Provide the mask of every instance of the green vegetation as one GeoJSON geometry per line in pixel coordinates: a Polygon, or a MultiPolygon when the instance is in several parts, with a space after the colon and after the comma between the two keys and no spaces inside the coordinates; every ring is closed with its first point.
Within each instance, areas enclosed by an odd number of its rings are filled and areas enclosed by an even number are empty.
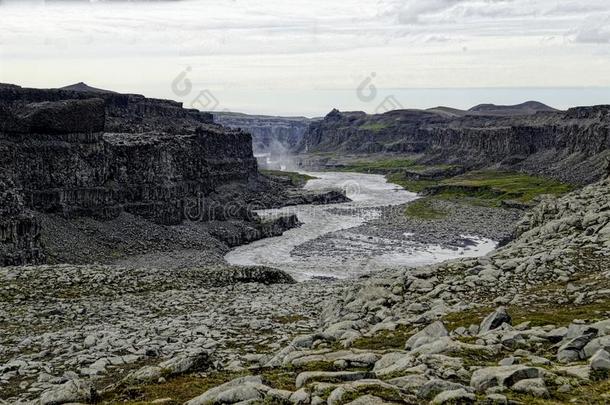
{"type": "MultiPolygon", "coordinates": [[[[567,326],[575,319],[591,319],[592,315],[594,317],[604,318],[600,314],[610,314],[610,299],[605,299],[595,303],[580,305],[576,305],[572,303],[567,305],[560,305],[554,302],[553,306],[535,306],[530,308],[526,308],[519,306],[509,306],[507,310],[511,316],[515,325],[524,322],[530,322],[530,327],[548,325],[567,326]]],[[[452,330],[461,326],[468,328],[471,324],[479,324],[483,320],[485,316],[494,311],[493,307],[482,307],[476,309],[448,314],[441,319],[448,329],[452,330]]]]}
{"type": "Polygon", "coordinates": [[[280,177],[288,179],[291,181],[292,185],[297,187],[302,186],[308,181],[311,180],[316,179],[316,177],[311,176],[295,172],[282,171],[278,170],[259,170],[263,175],[270,176],[280,177]]]}
{"type": "Polygon", "coordinates": [[[388,127],[388,124],[384,123],[377,122],[377,123],[370,122],[360,126],[359,128],[363,130],[370,130],[368,131],[378,132],[388,127]]]}
{"type": "Polygon", "coordinates": [[[407,178],[403,172],[398,172],[394,173],[390,173],[385,176],[388,182],[399,185],[400,186],[407,190],[418,193],[429,187],[433,186],[438,184],[438,181],[430,180],[415,180],[407,178]]]}
{"type": "MultiPolygon", "coordinates": [[[[458,188],[462,186],[466,188],[475,188],[474,197],[481,199],[486,199],[493,203],[498,204],[503,200],[516,200],[522,202],[528,202],[532,200],[536,197],[543,194],[560,195],[570,192],[573,188],[572,186],[553,180],[521,173],[498,171],[476,171],[441,181],[439,185],[444,186],[444,185],[458,188]]],[[[448,195],[461,196],[459,191],[448,191],[448,195]]],[[[465,196],[473,194],[470,190],[465,196]]]]}
{"type": "Polygon", "coordinates": [[[364,386],[352,391],[348,391],[341,399],[341,403],[345,404],[355,400],[360,397],[367,395],[372,395],[382,399],[386,401],[398,403],[404,403],[402,398],[398,389],[393,389],[385,388],[377,386],[364,386]]]}
{"type": "Polygon", "coordinates": [[[567,403],[581,405],[607,405],[610,401],[610,380],[601,380],[603,381],[584,382],[569,393],[562,393],[554,391],[551,398],[539,398],[528,395],[511,392],[506,393],[509,399],[517,401],[524,404],[539,405],[559,405],[567,403]]]}
{"type": "Polygon", "coordinates": [[[368,160],[354,161],[337,170],[344,171],[348,171],[370,173],[387,174],[406,169],[413,169],[417,167],[422,167],[416,165],[413,160],[409,159],[380,159],[372,161],[368,160]]]}
{"type": "Polygon", "coordinates": [[[190,375],[179,376],[168,380],[163,383],[159,383],[155,382],[135,387],[129,386],[105,395],[101,399],[101,404],[113,404],[122,403],[128,405],[140,405],[149,404],[155,400],[165,398],[171,398],[173,401],[168,404],[181,404],[189,400],[202,394],[212,388],[232,380],[250,374],[247,372],[213,372],[204,376],[190,375]]]}
{"type": "Polygon", "coordinates": [[[432,199],[428,198],[417,200],[407,205],[405,209],[405,216],[412,218],[424,219],[429,220],[433,220],[445,218],[448,215],[447,212],[437,209],[432,206],[432,199]]]}
{"type": "Polygon", "coordinates": [[[401,325],[395,331],[386,331],[388,330],[381,331],[369,337],[360,337],[353,342],[352,347],[357,349],[380,350],[403,349],[406,341],[413,335],[412,331],[401,325]]]}

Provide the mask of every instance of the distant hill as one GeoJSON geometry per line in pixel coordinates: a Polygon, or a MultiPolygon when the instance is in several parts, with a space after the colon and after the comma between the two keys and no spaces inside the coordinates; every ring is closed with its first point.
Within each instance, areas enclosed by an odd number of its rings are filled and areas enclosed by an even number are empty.
{"type": "Polygon", "coordinates": [[[540,112],[553,112],[558,110],[537,101],[528,101],[522,104],[512,105],[480,104],[468,110],[469,115],[470,114],[474,113],[478,115],[495,115],[506,116],[531,115],[540,112]]]}
{"type": "Polygon", "coordinates": [[[61,90],[65,90],[81,92],[106,93],[117,93],[112,91],[103,89],[95,88],[90,86],[83,82],[80,82],[75,84],[67,86],[60,88],[61,90]]]}
{"type": "Polygon", "coordinates": [[[449,107],[439,106],[440,107],[431,108],[426,110],[426,111],[438,114],[442,116],[450,118],[459,117],[467,115],[468,111],[458,109],[449,107]]]}

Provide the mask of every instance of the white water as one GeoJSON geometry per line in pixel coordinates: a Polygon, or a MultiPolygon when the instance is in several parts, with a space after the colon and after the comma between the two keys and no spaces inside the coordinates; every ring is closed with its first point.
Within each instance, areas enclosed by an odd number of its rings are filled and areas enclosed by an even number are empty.
{"type": "Polygon", "coordinates": [[[257,211],[262,216],[295,213],[303,225],[285,232],[282,236],[260,240],[234,249],[224,256],[228,263],[239,265],[264,265],[285,270],[299,281],[316,276],[329,276],[340,278],[356,276],[381,269],[402,266],[420,266],[459,257],[477,256],[484,255],[495,248],[496,243],[490,240],[464,236],[473,241],[474,245],[466,248],[448,249],[432,245],[425,246],[413,239],[413,235],[407,233],[402,240],[391,240],[358,234],[350,230],[380,215],[379,206],[398,205],[417,199],[416,194],[389,183],[380,175],[331,172],[306,172],[317,178],[306,183],[305,189],[318,190],[341,187],[352,201],[348,203],[325,205],[302,205],[274,210],[257,211]],[[329,242],[306,251],[306,255],[295,255],[293,251],[298,246],[334,232],[329,242]]]}

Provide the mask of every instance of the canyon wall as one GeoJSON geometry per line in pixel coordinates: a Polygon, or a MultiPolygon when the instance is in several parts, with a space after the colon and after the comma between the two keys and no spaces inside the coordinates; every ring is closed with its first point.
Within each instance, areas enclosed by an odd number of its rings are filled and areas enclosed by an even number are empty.
{"type": "Polygon", "coordinates": [[[585,184],[599,179],[604,175],[610,153],[610,106],[575,107],[565,112],[543,111],[525,116],[496,116],[474,115],[452,117],[431,111],[409,110],[398,110],[378,115],[368,115],[362,112],[341,112],[334,110],[321,121],[312,124],[294,151],[302,153],[333,153],[339,157],[344,154],[360,154],[383,153],[413,156],[419,163],[444,164],[454,164],[473,169],[493,166],[513,170],[522,170],[535,174],[541,174],[577,184],[585,184]]]}
{"type": "Polygon", "coordinates": [[[211,115],[193,110],[183,109],[180,103],[164,100],[148,99],[138,95],[50,90],[26,89],[10,85],[0,85],[0,161],[2,209],[11,211],[0,214],[0,264],[17,264],[40,261],[39,227],[35,214],[57,214],[67,218],[90,217],[101,220],[113,219],[125,212],[165,225],[181,224],[185,217],[185,204],[201,200],[211,207],[208,211],[208,220],[253,219],[246,206],[221,209],[234,195],[223,195],[218,189],[235,183],[244,192],[258,179],[257,164],[252,152],[251,135],[240,130],[228,129],[213,123],[211,115]]]}
{"type": "Polygon", "coordinates": [[[276,152],[280,153],[297,145],[307,130],[310,123],[318,120],[304,117],[284,117],[253,115],[249,115],[240,113],[224,112],[214,112],[213,115],[215,122],[231,128],[240,128],[250,133],[253,138],[253,147],[255,153],[272,153],[276,152]]]}

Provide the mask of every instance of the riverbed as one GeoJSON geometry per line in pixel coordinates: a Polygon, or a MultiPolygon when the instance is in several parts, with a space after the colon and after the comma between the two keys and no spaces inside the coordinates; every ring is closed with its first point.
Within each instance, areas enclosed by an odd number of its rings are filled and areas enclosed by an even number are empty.
{"type": "Polygon", "coordinates": [[[486,254],[497,246],[497,242],[474,235],[462,235],[467,242],[464,246],[448,248],[432,244],[424,244],[414,235],[407,233],[392,238],[374,237],[353,230],[378,218],[383,210],[393,207],[399,207],[418,198],[416,194],[390,183],[381,175],[340,172],[303,172],[317,178],[309,181],[304,188],[311,190],[322,190],[332,188],[341,188],[352,201],[346,203],[327,205],[300,205],[271,210],[257,211],[263,217],[292,213],[296,214],[302,225],[286,232],[281,236],[265,239],[233,249],[224,257],[228,263],[238,265],[264,265],[285,270],[298,280],[321,277],[344,278],[355,277],[386,268],[425,265],[460,257],[472,257],[486,254]],[[321,239],[325,243],[311,243],[321,239]]]}

